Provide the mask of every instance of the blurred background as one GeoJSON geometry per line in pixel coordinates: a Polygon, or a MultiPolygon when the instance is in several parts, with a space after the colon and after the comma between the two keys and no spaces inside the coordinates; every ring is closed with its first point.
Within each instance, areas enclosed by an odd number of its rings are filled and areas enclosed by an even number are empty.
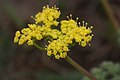
{"type": "Polygon", "coordinates": [[[119,80],[120,80],[120,68],[120,36],[120,0],[0,0],[0,80],[86,80],[88,79],[83,79],[83,75],[81,74],[68,63],[64,60],[63,59],[59,60],[55,60],[54,58],[48,58],[44,52],[40,51],[34,47],[32,46],[17,46],[19,45],[13,43],[14,33],[15,35],[16,30],[20,30],[24,27],[26,27],[28,23],[34,23],[33,19],[31,19],[31,16],[33,16],[39,12],[40,11],[41,11],[43,6],[48,5],[52,6],[55,5],[60,8],[62,14],[61,15],[61,19],[66,19],[66,15],[73,14],[73,18],[79,17],[81,22],[83,20],[87,22],[88,22],[89,26],[94,26],[93,31],[94,36],[92,40],[91,45],[84,48],[78,45],[72,48],[68,55],[74,60],[82,66],[89,71],[90,71],[96,67],[98,70],[94,73],[102,76],[107,76],[106,74],[110,73],[109,74],[108,77],[103,77],[105,78],[100,80],[119,80]],[[106,66],[107,63],[108,68],[111,67],[107,70],[113,70],[113,73],[112,71],[107,73],[104,73],[104,71],[105,70],[101,71],[97,68],[102,68],[104,67],[100,67],[100,66],[104,61],[106,66]],[[113,79],[112,79],[113,75],[118,75],[113,79]],[[117,67],[114,68],[114,65],[117,65],[117,67]],[[103,72],[105,75],[101,75],[103,72]]]}

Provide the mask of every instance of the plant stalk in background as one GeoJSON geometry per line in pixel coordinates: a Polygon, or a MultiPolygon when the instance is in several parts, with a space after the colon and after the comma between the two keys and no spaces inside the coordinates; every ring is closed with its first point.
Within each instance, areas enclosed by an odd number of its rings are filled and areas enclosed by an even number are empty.
{"type": "Polygon", "coordinates": [[[105,8],[106,13],[108,16],[108,17],[113,25],[113,26],[117,32],[118,31],[120,30],[119,26],[120,28],[119,24],[114,15],[114,13],[108,1],[109,0],[101,0],[102,3],[104,8],[105,8]]]}

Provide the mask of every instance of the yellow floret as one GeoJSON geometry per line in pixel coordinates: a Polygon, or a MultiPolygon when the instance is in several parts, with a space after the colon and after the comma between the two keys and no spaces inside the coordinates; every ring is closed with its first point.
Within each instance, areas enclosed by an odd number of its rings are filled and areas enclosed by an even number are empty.
{"type": "Polygon", "coordinates": [[[66,33],[65,34],[72,30],[73,29],[77,27],[78,27],[77,24],[77,22],[71,19],[69,20],[62,20],[61,23],[61,29],[62,33],[66,33]]]}
{"type": "Polygon", "coordinates": [[[25,35],[29,35],[27,34],[31,33],[31,29],[29,28],[24,28],[20,31],[25,35]]]}
{"type": "Polygon", "coordinates": [[[64,53],[60,53],[60,57],[63,58],[65,58],[67,56],[67,52],[62,52],[64,53]]]}
{"type": "Polygon", "coordinates": [[[59,8],[55,8],[57,7],[55,6],[51,8],[47,5],[48,6],[44,6],[42,12],[40,12],[37,14],[36,14],[35,18],[32,19],[34,19],[36,24],[40,23],[44,23],[46,26],[51,27],[51,25],[57,26],[58,24],[59,23],[55,20],[58,19],[61,13],[60,12],[58,9],[59,8]]]}
{"type": "Polygon", "coordinates": [[[81,41],[81,46],[84,47],[88,44],[84,41],[81,41]]]}
{"type": "Polygon", "coordinates": [[[35,30],[37,27],[37,25],[35,24],[28,24],[28,27],[33,30],[35,30]]]}
{"type": "Polygon", "coordinates": [[[33,40],[28,40],[27,44],[31,46],[32,44],[33,46],[33,40]]]}
{"type": "Polygon", "coordinates": [[[21,38],[18,43],[20,45],[21,45],[25,42],[24,39],[21,38]]]}
{"type": "Polygon", "coordinates": [[[16,37],[20,37],[21,33],[20,35],[20,31],[16,31],[15,36],[16,37]]]}
{"type": "Polygon", "coordinates": [[[18,37],[14,37],[14,43],[16,43],[20,40],[19,39],[18,37]]]}
{"type": "Polygon", "coordinates": [[[56,60],[57,59],[60,59],[60,55],[55,55],[56,60]]]}

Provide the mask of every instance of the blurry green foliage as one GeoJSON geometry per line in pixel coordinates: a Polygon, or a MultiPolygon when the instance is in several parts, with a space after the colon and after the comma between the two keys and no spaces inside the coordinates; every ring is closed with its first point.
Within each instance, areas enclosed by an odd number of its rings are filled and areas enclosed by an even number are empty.
{"type": "MultiPolygon", "coordinates": [[[[15,53],[16,55],[15,50],[15,44],[14,46],[13,41],[12,37],[13,38],[11,30],[12,30],[11,28],[11,24],[8,28],[8,26],[5,26],[1,25],[0,34],[0,80],[11,80],[9,77],[8,79],[9,75],[8,77],[9,73],[8,75],[9,68],[12,62],[10,61],[12,61],[12,57],[14,56],[15,53]]],[[[5,12],[6,10],[6,13],[11,19],[14,23],[15,24],[17,24],[19,26],[23,26],[25,25],[23,20],[19,17],[16,9],[12,4],[12,2],[8,0],[4,0],[1,6],[4,10],[5,12]]],[[[8,22],[10,21],[9,19],[8,22]]]]}
{"type": "Polygon", "coordinates": [[[45,70],[40,71],[42,70],[38,71],[40,70],[31,72],[27,71],[23,71],[17,72],[7,75],[2,76],[0,79],[1,80],[12,80],[23,79],[27,79],[27,77],[31,78],[31,75],[34,79],[35,80],[80,80],[82,77],[83,76],[79,74],[81,73],[75,72],[71,72],[67,74],[61,75],[54,73],[50,71],[45,71],[47,70],[43,71],[45,70]]]}
{"type": "Polygon", "coordinates": [[[49,72],[45,73],[47,72],[41,72],[43,73],[39,72],[35,74],[36,80],[81,80],[79,79],[83,76],[79,74],[81,73],[73,72],[71,74],[71,72],[68,74],[63,75],[65,76],[61,75],[58,75],[54,73],[49,72]]]}
{"type": "Polygon", "coordinates": [[[120,43],[120,29],[117,34],[118,40],[117,38],[119,45],[120,43]]]}
{"type": "Polygon", "coordinates": [[[9,15],[12,21],[17,25],[22,27],[26,25],[25,24],[23,20],[22,20],[18,14],[17,9],[16,10],[15,5],[14,7],[10,1],[6,1],[3,5],[3,7],[8,15],[9,15]]]}
{"type": "MultiPolygon", "coordinates": [[[[97,79],[100,80],[120,80],[120,64],[118,63],[108,62],[104,62],[97,68],[93,68],[91,72],[92,72],[93,75],[96,76],[97,79]]],[[[84,77],[83,80],[91,80],[86,77],[84,77]]]]}

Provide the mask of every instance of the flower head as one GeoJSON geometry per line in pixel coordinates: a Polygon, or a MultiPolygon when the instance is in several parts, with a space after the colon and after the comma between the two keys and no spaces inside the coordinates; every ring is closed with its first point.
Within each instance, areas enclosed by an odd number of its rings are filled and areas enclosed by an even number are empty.
{"type": "Polygon", "coordinates": [[[73,44],[73,42],[79,43],[79,45],[81,45],[83,47],[87,46],[91,40],[93,36],[92,31],[92,26],[90,27],[89,28],[86,22],[85,24],[84,20],[82,23],[78,22],[78,18],[75,20],[72,19],[72,15],[66,17],[69,19],[65,20],[61,20],[60,23],[60,25],[58,25],[59,22],[57,20],[60,16],[61,13],[59,9],[55,6],[51,8],[47,5],[48,6],[44,6],[42,11],[37,14],[32,18],[36,21],[35,22],[34,24],[28,24],[28,27],[26,28],[24,28],[20,31],[16,31],[14,39],[14,43],[18,43],[20,45],[27,43],[29,45],[33,45],[36,40],[39,40],[47,38],[49,37],[49,39],[48,40],[46,39],[48,41],[48,45],[45,47],[48,56],[53,56],[57,59],[64,58],[67,56],[68,52],[69,50],[70,52],[69,46],[73,44]],[[52,26],[58,26],[61,28],[54,28],[53,30],[52,26]]]}
{"type": "Polygon", "coordinates": [[[56,21],[59,17],[61,13],[58,9],[59,8],[55,8],[57,7],[55,6],[51,8],[47,5],[48,6],[44,6],[42,12],[40,12],[37,14],[36,15],[34,19],[37,25],[39,23],[43,23],[46,25],[44,26],[51,27],[51,25],[57,26],[59,22],[56,21]]]}
{"type": "Polygon", "coordinates": [[[65,58],[67,55],[67,53],[69,50],[67,46],[69,45],[67,44],[62,40],[58,39],[59,40],[54,40],[51,42],[49,44],[46,49],[47,51],[47,55],[50,56],[55,56],[56,59],[63,58],[65,58]],[[58,56],[59,56],[59,57],[58,58],[58,56]]]}
{"type": "Polygon", "coordinates": [[[33,45],[34,40],[33,42],[34,39],[39,40],[41,40],[43,37],[42,33],[41,35],[42,30],[41,29],[43,28],[39,28],[42,26],[38,26],[34,24],[28,24],[29,27],[28,28],[24,28],[20,31],[17,31],[14,38],[14,42],[17,43],[17,41],[19,45],[21,45],[25,43],[26,41],[28,45],[33,45]]]}

